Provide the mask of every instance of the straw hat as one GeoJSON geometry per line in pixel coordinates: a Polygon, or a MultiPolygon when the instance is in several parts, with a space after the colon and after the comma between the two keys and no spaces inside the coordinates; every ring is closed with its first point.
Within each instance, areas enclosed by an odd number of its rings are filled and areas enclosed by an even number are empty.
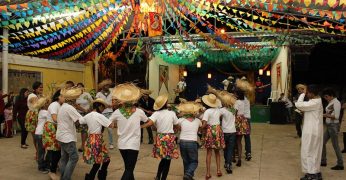
{"type": "Polygon", "coordinates": [[[141,94],[145,95],[149,95],[152,94],[153,91],[148,89],[141,89],[140,92],[141,90],[141,94]]]}
{"type": "Polygon", "coordinates": [[[247,93],[255,92],[254,91],[255,89],[253,85],[252,85],[247,81],[239,79],[237,79],[236,82],[236,87],[247,93]]]}
{"type": "Polygon", "coordinates": [[[226,79],[231,80],[235,79],[234,78],[233,76],[230,76],[226,79]]]}
{"type": "Polygon", "coordinates": [[[208,84],[207,87],[207,93],[216,94],[220,91],[216,89],[208,84]]]}
{"type": "Polygon", "coordinates": [[[42,108],[45,104],[49,103],[50,99],[47,97],[41,97],[33,104],[33,108],[38,110],[42,108]]]}
{"type": "Polygon", "coordinates": [[[113,90],[112,94],[113,98],[117,100],[121,103],[133,103],[137,102],[140,97],[141,97],[141,93],[140,88],[131,83],[126,83],[124,84],[120,84],[116,86],[113,90]]]}
{"type": "Polygon", "coordinates": [[[213,94],[208,94],[210,95],[205,95],[202,97],[202,101],[207,105],[211,107],[220,107],[221,103],[221,101],[213,94]]]}
{"type": "Polygon", "coordinates": [[[185,114],[191,114],[195,115],[198,114],[201,108],[201,107],[198,103],[187,101],[189,102],[185,102],[178,105],[177,108],[178,109],[180,113],[185,114]]]}
{"type": "Polygon", "coordinates": [[[247,80],[247,79],[244,75],[243,77],[242,75],[241,80],[247,80]]]}
{"type": "Polygon", "coordinates": [[[165,95],[161,95],[156,98],[153,108],[154,110],[158,110],[162,108],[167,102],[168,100],[168,94],[163,94],[165,95]]]}
{"type": "Polygon", "coordinates": [[[306,85],[302,84],[297,84],[296,87],[297,90],[301,88],[304,89],[306,89],[306,85]]]}
{"type": "Polygon", "coordinates": [[[104,105],[106,107],[109,105],[101,98],[97,98],[96,100],[92,101],[92,104],[96,103],[100,103],[104,105]]]}
{"type": "Polygon", "coordinates": [[[78,98],[82,93],[82,89],[80,88],[73,87],[75,88],[71,88],[67,89],[65,88],[61,90],[61,95],[67,100],[73,100],[78,98]]]}
{"type": "Polygon", "coordinates": [[[235,103],[237,99],[236,99],[235,95],[226,91],[220,91],[222,92],[218,93],[218,97],[220,98],[223,103],[229,106],[233,106],[235,103]]]}
{"type": "Polygon", "coordinates": [[[182,103],[187,102],[187,100],[183,98],[179,98],[179,102],[182,103]]]}
{"type": "Polygon", "coordinates": [[[112,80],[111,79],[108,79],[104,80],[100,83],[98,85],[99,89],[101,89],[105,86],[107,85],[111,85],[112,84],[112,80]]]}

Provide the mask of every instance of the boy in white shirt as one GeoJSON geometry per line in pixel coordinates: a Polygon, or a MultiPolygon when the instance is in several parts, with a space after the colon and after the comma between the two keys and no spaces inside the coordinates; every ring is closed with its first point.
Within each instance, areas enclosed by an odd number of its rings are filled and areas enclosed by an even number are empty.
{"type": "Polygon", "coordinates": [[[75,123],[79,120],[83,118],[72,105],[76,104],[75,103],[77,98],[81,95],[82,91],[80,88],[72,88],[68,89],[62,89],[61,94],[65,99],[65,103],[63,103],[59,110],[57,117],[57,127],[56,138],[59,142],[61,146],[61,156],[60,163],[61,179],[66,180],[70,180],[73,172],[78,160],[78,154],[76,146],[77,139],[75,123]]]}

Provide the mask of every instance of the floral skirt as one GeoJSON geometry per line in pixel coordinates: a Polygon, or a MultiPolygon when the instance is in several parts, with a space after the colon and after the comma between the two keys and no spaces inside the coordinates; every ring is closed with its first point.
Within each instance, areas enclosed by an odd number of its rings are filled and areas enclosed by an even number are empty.
{"type": "Polygon", "coordinates": [[[203,148],[212,149],[223,149],[225,148],[225,144],[224,137],[221,126],[219,125],[207,125],[206,133],[205,133],[203,138],[202,136],[202,146],[203,148]]]}
{"type": "Polygon", "coordinates": [[[37,111],[29,110],[28,111],[26,114],[25,123],[25,127],[28,132],[34,133],[37,125],[38,117],[38,113],[37,111]]]}
{"type": "Polygon", "coordinates": [[[107,147],[106,149],[106,144],[104,143],[102,134],[90,134],[87,139],[84,147],[83,154],[83,158],[85,163],[90,164],[103,164],[101,163],[106,162],[110,161],[110,156],[109,158],[107,147]]]}
{"type": "Polygon", "coordinates": [[[250,126],[248,120],[242,115],[240,115],[236,117],[235,126],[236,124],[236,134],[239,135],[246,135],[250,134],[250,126]]]}
{"type": "Polygon", "coordinates": [[[82,133],[86,134],[88,131],[88,126],[85,124],[79,124],[77,127],[77,131],[78,133],[82,133]]]}
{"type": "Polygon", "coordinates": [[[169,160],[175,158],[173,159],[177,159],[179,157],[179,153],[177,149],[177,145],[175,139],[176,141],[176,137],[174,134],[170,133],[158,133],[156,137],[156,143],[155,143],[152,151],[152,155],[154,158],[163,159],[167,159],[169,160]]]}
{"type": "Polygon", "coordinates": [[[47,150],[58,151],[60,150],[60,146],[56,138],[56,134],[57,126],[55,123],[47,121],[48,122],[45,122],[43,130],[42,139],[43,147],[47,150]]]}

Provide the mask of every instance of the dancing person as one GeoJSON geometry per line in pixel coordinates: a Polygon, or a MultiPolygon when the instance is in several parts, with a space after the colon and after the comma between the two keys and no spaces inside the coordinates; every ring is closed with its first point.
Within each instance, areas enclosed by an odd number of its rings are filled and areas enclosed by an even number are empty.
{"type": "Polygon", "coordinates": [[[141,93],[139,88],[132,84],[120,84],[113,90],[112,94],[115,100],[114,102],[119,103],[113,105],[120,107],[116,110],[115,110],[109,119],[115,122],[115,126],[117,126],[118,140],[118,147],[124,162],[125,170],[122,176],[121,180],[135,180],[133,172],[135,168],[140,147],[140,122],[147,122],[148,119],[143,110],[136,108],[135,104],[141,96],[141,93]]]}
{"type": "Polygon", "coordinates": [[[28,96],[29,94],[29,90],[26,88],[22,88],[19,93],[19,97],[18,95],[15,101],[13,111],[13,119],[18,121],[21,129],[21,148],[26,149],[28,146],[26,142],[27,137],[28,133],[26,129],[25,128],[25,117],[28,110],[27,101],[28,96]]]}
{"type": "MultiPolygon", "coordinates": [[[[302,135],[302,126],[303,114],[299,109],[295,109],[295,122],[297,134],[300,139],[302,135]]],[[[296,88],[298,92],[297,96],[294,98],[294,102],[298,102],[297,101],[300,95],[306,91],[306,85],[301,84],[297,84],[296,87],[296,88]]],[[[306,96],[304,100],[305,101],[307,101],[308,100],[306,96]]]]}
{"type": "Polygon", "coordinates": [[[37,125],[38,112],[33,106],[33,105],[43,93],[43,85],[42,83],[37,81],[38,82],[34,82],[32,86],[33,90],[33,92],[32,93],[28,95],[27,102],[28,109],[25,120],[25,129],[29,132],[30,132],[33,138],[33,143],[36,150],[35,160],[36,158],[37,160],[37,150],[34,133],[37,125]]]}
{"type": "Polygon", "coordinates": [[[328,102],[328,104],[325,109],[326,113],[322,116],[327,119],[326,120],[326,130],[324,134],[323,140],[323,144],[322,159],[321,166],[327,166],[327,158],[326,145],[330,138],[331,139],[333,147],[334,150],[337,157],[337,165],[331,168],[333,170],[344,170],[343,159],[338,140],[338,135],[340,127],[339,119],[341,110],[341,104],[335,96],[336,96],[334,90],[330,89],[325,89],[322,94],[323,94],[323,98],[328,102]]]}
{"type": "Polygon", "coordinates": [[[104,142],[102,133],[104,128],[102,127],[112,128],[114,127],[114,123],[101,114],[108,105],[104,100],[100,99],[96,99],[96,100],[92,102],[92,112],[88,113],[85,117],[78,122],[81,124],[86,124],[88,128],[88,132],[89,134],[86,140],[86,144],[83,148],[83,158],[85,163],[93,165],[89,173],[85,174],[85,180],[94,180],[97,172],[98,180],[106,180],[108,166],[110,162],[110,158],[108,154],[108,151],[104,142]]]}
{"type": "Polygon", "coordinates": [[[244,94],[244,101],[243,99],[244,105],[244,116],[246,119],[248,123],[249,127],[249,133],[247,133],[244,135],[245,145],[245,158],[248,162],[249,161],[252,159],[251,150],[251,139],[250,135],[251,123],[251,109],[250,102],[246,96],[244,94]]]}
{"type": "MultiPolygon", "coordinates": [[[[108,79],[107,79],[105,80],[104,80],[98,85],[101,90],[96,94],[96,98],[100,98],[102,99],[108,104],[106,108],[102,113],[105,117],[109,118],[113,112],[113,110],[111,106],[112,104],[112,93],[110,92],[110,88],[112,84],[112,80],[108,79]]],[[[111,128],[107,128],[108,134],[109,145],[109,149],[114,149],[113,138],[112,131],[114,130],[111,128]]]]}
{"type": "MultiPolygon", "coordinates": [[[[143,110],[148,117],[152,115],[154,111],[153,107],[154,105],[155,100],[149,96],[153,92],[150,90],[141,89],[142,95],[141,99],[138,102],[139,107],[143,110]]],[[[153,144],[154,140],[153,139],[153,134],[151,126],[146,128],[148,135],[149,139],[148,144],[153,144]]],[[[141,129],[141,142],[143,142],[143,129],[141,129]]]]}
{"type": "Polygon", "coordinates": [[[12,102],[8,102],[5,106],[4,111],[5,127],[3,131],[3,133],[4,137],[8,138],[12,138],[13,136],[12,128],[13,124],[13,106],[12,102]]]}
{"type": "MultiPolygon", "coordinates": [[[[89,111],[90,113],[90,106],[93,100],[92,96],[87,92],[85,90],[84,85],[83,83],[79,83],[78,82],[77,87],[82,89],[82,93],[78,99],[76,101],[76,106],[75,106],[78,112],[83,116],[85,116],[89,111]]],[[[78,150],[79,152],[83,152],[83,148],[85,144],[86,139],[88,135],[87,132],[87,125],[83,124],[80,124],[77,129],[77,131],[81,133],[81,142],[82,140],[81,146],[78,150]]]]}
{"type": "Polygon", "coordinates": [[[281,93],[279,98],[278,101],[278,102],[282,102],[285,103],[286,112],[285,112],[287,120],[286,120],[288,123],[291,122],[291,112],[293,105],[291,101],[287,98],[285,97],[284,93],[281,93]]]}
{"type": "Polygon", "coordinates": [[[45,148],[47,152],[46,156],[47,162],[50,168],[50,172],[48,173],[49,177],[53,180],[55,180],[59,179],[58,175],[56,174],[58,163],[61,157],[60,145],[59,144],[56,138],[57,122],[57,115],[61,106],[64,102],[64,98],[61,94],[61,90],[57,90],[54,94],[52,98],[52,103],[49,105],[48,110],[47,120],[44,125],[43,131],[42,138],[43,147],[45,148]]]}
{"type": "Polygon", "coordinates": [[[204,136],[202,141],[203,145],[202,146],[207,149],[206,165],[207,165],[206,179],[210,179],[211,178],[210,169],[211,162],[212,150],[214,150],[216,159],[217,171],[217,175],[218,177],[222,176],[222,173],[220,167],[220,149],[224,149],[225,147],[225,143],[221,125],[220,124],[220,120],[221,114],[219,108],[221,104],[220,100],[213,94],[208,94],[210,95],[204,95],[202,98],[203,105],[206,107],[206,111],[204,112],[202,120],[203,124],[202,128],[205,130],[204,136]]]}
{"type": "Polygon", "coordinates": [[[38,120],[35,132],[35,139],[36,145],[38,152],[38,169],[41,173],[45,174],[49,173],[48,169],[48,165],[46,160],[45,157],[46,151],[43,145],[42,141],[42,137],[44,125],[47,120],[48,116],[48,112],[47,109],[50,103],[50,100],[44,97],[41,97],[33,104],[34,108],[38,110],[39,111],[38,116],[38,120]]]}
{"type": "Polygon", "coordinates": [[[78,160],[78,152],[76,146],[77,139],[75,122],[77,125],[79,120],[83,118],[77,111],[74,107],[77,98],[82,94],[82,90],[79,88],[72,88],[68,89],[61,89],[61,93],[65,100],[65,101],[61,106],[58,113],[57,118],[57,125],[56,138],[59,142],[61,147],[61,155],[60,164],[61,180],[70,180],[78,160]]]}
{"type": "Polygon", "coordinates": [[[144,128],[149,127],[155,124],[157,130],[156,141],[153,148],[152,155],[153,157],[161,160],[159,164],[155,180],[166,180],[168,175],[169,169],[170,169],[171,159],[177,159],[179,156],[176,143],[176,137],[174,133],[173,126],[178,124],[178,118],[174,112],[167,109],[168,98],[167,94],[157,97],[154,104],[153,109],[156,111],[149,117],[149,121],[145,124],[140,127],[144,128]]]}
{"type": "Polygon", "coordinates": [[[301,157],[302,171],[307,174],[303,177],[300,180],[318,180],[322,179],[322,177],[320,169],[322,153],[323,143],[323,110],[322,101],[318,94],[319,94],[316,85],[309,85],[306,90],[306,95],[303,91],[299,97],[295,105],[298,109],[304,113],[304,120],[301,141],[301,157]],[[309,101],[304,101],[305,96],[309,97],[309,101]]]}
{"type": "Polygon", "coordinates": [[[248,121],[246,117],[245,116],[245,109],[244,97],[245,99],[244,91],[239,89],[238,89],[235,91],[237,99],[235,103],[234,108],[237,110],[236,115],[235,124],[236,122],[236,140],[237,144],[238,160],[236,165],[239,167],[241,166],[242,148],[242,137],[250,134],[250,126],[248,121]]]}
{"type": "Polygon", "coordinates": [[[225,144],[226,146],[224,150],[224,158],[225,162],[224,166],[228,174],[232,174],[232,156],[234,155],[234,151],[236,140],[236,135],[235,118],[236,110],[234,107],[234,105],[236,101],[236,97],[228,92],[222,91],[222,92],[218,94],[218,96],[221,100],[223,106],[220,110],[222,117],[222,130],[224,134],[225,144]]]}
{"type": "Polygon", "coordinates": [[[192,180],[194,176],[195,171],[198,166],[198,145],[197,141],[198,137],[198,130],[202,127],[202,123],[197,117],[200,111],[201,107],[200,105],[194,102],[187,102],[180,104],[177,108],[183,117],[178,119],[178,124],[181,130],[180,135],[180,141],[179,143],[181,156],[183,160],[184,172],[183,180],[192,180]]]}

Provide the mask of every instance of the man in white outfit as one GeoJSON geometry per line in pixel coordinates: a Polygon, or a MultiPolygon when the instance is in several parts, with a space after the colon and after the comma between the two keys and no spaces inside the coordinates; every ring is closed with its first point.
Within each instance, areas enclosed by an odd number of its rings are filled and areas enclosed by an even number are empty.
{"type": "Polygon", "coordinates": [[[309,85],[306,91],[306,95],[309,99],[309,101],[304,101],[305,93],[303,93],[299,96],[298,101],[294,104],[300,111],[304,112],[304,121],[302,133],[301,144],[301,158],[302,170],[306,175],[300,179],[303,180],[321,180],[322,178],[320,167],[321,159],[322,155],[323,139],[323,110],[322,101],[318,94],[317,87],[313,85],[309,85]]]}

